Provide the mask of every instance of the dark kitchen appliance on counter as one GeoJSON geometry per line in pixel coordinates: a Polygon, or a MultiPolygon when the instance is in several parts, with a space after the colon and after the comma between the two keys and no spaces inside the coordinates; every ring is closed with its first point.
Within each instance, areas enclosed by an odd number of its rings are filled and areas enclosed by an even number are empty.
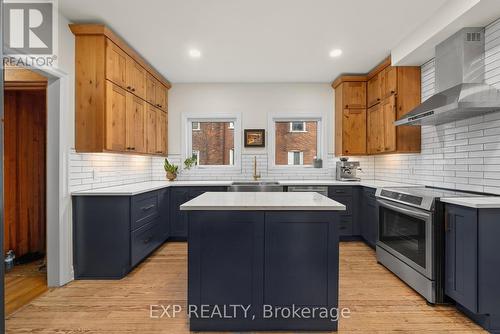
{"type": "Polygon", "coordinates": [[[446,197],[469,197],[482,196],[478,194],[428,187],[402,187],[400,188],[379,188],[376,192],[376,196],[379,207],[379,224],[376,248],[377,261],[390,270],[425,298],[429,303],[436,304],[444,303],[444,235],[445,231],[444,222],[444,206],[440,199],[446,197]]]}

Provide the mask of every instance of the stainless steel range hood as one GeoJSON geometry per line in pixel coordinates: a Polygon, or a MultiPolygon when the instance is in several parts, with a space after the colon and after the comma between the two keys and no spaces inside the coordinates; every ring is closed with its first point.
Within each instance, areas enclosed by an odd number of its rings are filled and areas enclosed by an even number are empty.
{"type": "Polygon", "coordinates": [[[395,122],[396,125],[436,125],[464,119],[500,110],[500,90],[484,82],[484,28],[464,28],[440,44],[436,46],[435,71],[435,88],[437,93],[395,122]]]}

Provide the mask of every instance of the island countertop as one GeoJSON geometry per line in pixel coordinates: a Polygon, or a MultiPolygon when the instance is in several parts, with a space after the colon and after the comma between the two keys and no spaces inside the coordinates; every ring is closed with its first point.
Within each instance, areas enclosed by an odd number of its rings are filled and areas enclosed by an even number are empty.
{"type": "Polygon", "coordinates": [[[346,211],[346,206],[340,203],[318,193],[312,192],[231,192],[227,193],[215,192],[207,192],[181,205],[179,210],[190,211],[281,211],[346,211]]]}

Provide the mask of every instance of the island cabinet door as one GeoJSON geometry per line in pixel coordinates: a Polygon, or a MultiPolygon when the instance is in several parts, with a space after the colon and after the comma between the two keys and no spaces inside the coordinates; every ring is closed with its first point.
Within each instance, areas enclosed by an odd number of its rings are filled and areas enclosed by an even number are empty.
{"type": "MultiPolygon", "coordinates": [[[[262,286],[263,268],[262,264],[264,245],[264,213],[256,211],[189,211],[188,275],[188,305],[198,308],[202,305],[207,305],[211,310],[217,307],[222,309],[231,305],[243,305],[250,308],[247,315],[255,315],[260,318],[262,302],[262,286]]],[[[208,319],[201,318],[201,314],[192,313],[190,319],[190,330],[246,330],[251,329],[254,322],[250,317],[246,317],[242,309],[238,308],[231,319],[213,317],[208,319]]]]}
{"type": "Polygon", "coordinates": [[[338,299],[338,222],[340,214],[329,212],[267,212],[265,222],[264,271],[264,294],[263,299],[265,305],[279,306],[302,305],[324,307],[337,307],[338,299]]]}

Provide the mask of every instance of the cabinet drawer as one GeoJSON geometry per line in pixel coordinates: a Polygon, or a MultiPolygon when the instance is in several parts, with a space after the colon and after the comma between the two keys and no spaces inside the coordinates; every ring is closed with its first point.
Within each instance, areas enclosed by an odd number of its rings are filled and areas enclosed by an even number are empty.
{"type": "Polygon", "coordinates": [[[364,195],[369,197],[371,198],[375,198],[376,189],[368,187],[364,187],[363,189],[364,195]]]}
{"type": "Polygon", "coordinates": [[[159,219],[155,219],[132,233],[131,238],[131,261],[132,266],[135,266],[158,246],[161,244],[161,230],[160,223],[159,219]]]}
{"type": "Polygon", "coordinates": [[[132,197],[132,231],[142,226],[148,222],[152,219],[158,216],[159,212],[158,197],[158,193],[156,191],[143,194],[132,197]]]}
{"type": "Polygon", "coordinates": [[[348,216],[352,215],[352,210],[353,200],[352,196],[334,196],[330,198],[346,206],[346,211],[341,212],[341,215],[344,216],[348,216]]]}
{"type": "Polygon", "coordinates": [[[334,187],[329,187],[328,191],[329,195],[329,197],[333,197],[339,195],[352,195],[353,191],[352,187],[348,186],[336,186],[334,187]]]}
{"type": "Polygon", "coordinates": [[[352,217],[348,216],[342,216],[339,221],[339,236],[352,236],[352,217]]]}

